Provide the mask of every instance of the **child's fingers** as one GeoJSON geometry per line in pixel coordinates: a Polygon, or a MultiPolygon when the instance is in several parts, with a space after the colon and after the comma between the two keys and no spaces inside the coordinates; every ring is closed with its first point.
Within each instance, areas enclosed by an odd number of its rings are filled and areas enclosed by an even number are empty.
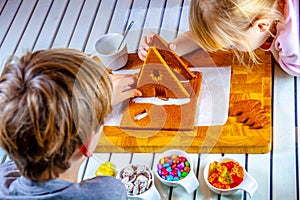
{"type": "Polygon", "coordinates": [[[127,74],[113,74],[112,76],[112,80],[114,87],[115,90],[119,91],[123,91],[126,87],[134,85],[136,83],[136,79],[133,75],[127,74]]]}
{"type": "Polygon", "coordinates": [[[123,78],[122,77],[119,83],[119,87],[123,89],[128,87],[129,86],[133,86],[135,84],[136,80],[136,78],[132,75],[131,75],[127,74],[129,75],[124,75],[123,78]]]}
{"type": "Polygon", "coordinates": [[[139,58],[143,61],[144,61],[148,50],[151,43],[152,43],[153,37],[156,34],[153,32],[149,32],[149,34],[148,35],[143,37],[141,40],[140,46],[138,54],[139,58]]]}
{"type": "Polygon", "coordinates": [[[152,39],[149,39],[148,36],[144,36],[141,40],[141,42],[140,47],[146,49],[150,48],[149,47],[149,45],[152,40],[152,39]],[[148,41],[150,40],[150,42],[148,41]]]}
{"type": "Polygon", "coordinates": [[[140,59],[140,60],[144,61],[145,60],[145,56],[143,55],[142,55],[139,51],[138,56],[140,59]]]}
{"type": "Polygon", "coordinates": [[[171,50],[175,51],[176,49],[176,45],[173,43],[169,43],[169,45],[168,45],[171,50]]]}
{"type": "Polygon", "coordinates": [[[143,49],[140,49],[138,53],[139,58],[143,61],[144,61],[147,53],[147,50],[143,49]]]}
{"type": "Polygon", "coordinates": [[[155,34],[154,32],[149,32],[149,33],[146,37],[146,41],[148,45],[151,43],[152,43],[153,38],[155,34]]]}
{"type": "Polygon", "coordinates": [[[139,90],[135,89],[129,89],[131,90],[127,90],[122,92],[117,96],[113,96],[113,105],[115,105],[123,101],[124,101],[129,98],[137,96],[141,96],[141,92],[139,90]]]}
{"type": "Polygon", "coordinates": [[[127,99],[132,97],[141,96],[141,92],[139,90],[135,89],[129,89],[131,90],[127,90],[123,92],[122,93],[121,97],[123,98],[123,101],[127,99]]]}

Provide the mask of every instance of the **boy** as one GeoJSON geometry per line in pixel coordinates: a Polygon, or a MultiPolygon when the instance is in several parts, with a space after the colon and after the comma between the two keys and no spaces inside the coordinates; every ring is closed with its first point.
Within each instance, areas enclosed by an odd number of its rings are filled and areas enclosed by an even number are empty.
{"type": "Polygon", "coordinates": [[[28,53],[19,60],[11,60],[6,65],[0,78],[0,142],[1,146],[12,160],[0,166],[0,199],[119,199],[127,199],[127,193],[123,184],[113,177],[97,177],[77,183],[77,176],[81,163],[94,151],[101,133],[104,117],[111,111],[112,91],[112,84],[109,76],[104,69],[84,54],[78,51],[70,49],[52,49],[39,51],[32,53],[28,53]]]}

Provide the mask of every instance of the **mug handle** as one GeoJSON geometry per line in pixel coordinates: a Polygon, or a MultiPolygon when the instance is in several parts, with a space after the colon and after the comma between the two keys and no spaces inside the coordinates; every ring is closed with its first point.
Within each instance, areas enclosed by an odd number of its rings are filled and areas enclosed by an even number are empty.
{"type": "Polygon", "coordinates": [[[245,171],[245,175],[243,183],[239,186],[238,185],[237,189],[241,189],[245,191],[249,194],[249,195],[251,199],[258,186],[258,185],[256,181],[250,174],[245,171]]]}
{"type": "Polygon", "coordinates": [[[193,171],[191,170],[188,176],[181,180],[179,183],[187,192],[189,194],[190,194],[196,190],[199,186],[199,182],[195,175],[193,171]]]}

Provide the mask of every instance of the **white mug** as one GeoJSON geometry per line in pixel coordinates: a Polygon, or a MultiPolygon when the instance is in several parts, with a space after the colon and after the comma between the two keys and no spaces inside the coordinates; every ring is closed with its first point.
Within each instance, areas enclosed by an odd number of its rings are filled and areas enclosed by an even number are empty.
{"type": "Polygon", "coordinates": [[[101,63],[111,70],[117,70],[125,66],[128,60],[128,54],[126,42],[124,40],[120,48],[121,49],[118,49],[124,37],[122,34],[116,33],[108,33],[103,35],[96,41],[95,46],[94,52],[91,56],[93,57],[96,56],[100,59],[101,63]]]}

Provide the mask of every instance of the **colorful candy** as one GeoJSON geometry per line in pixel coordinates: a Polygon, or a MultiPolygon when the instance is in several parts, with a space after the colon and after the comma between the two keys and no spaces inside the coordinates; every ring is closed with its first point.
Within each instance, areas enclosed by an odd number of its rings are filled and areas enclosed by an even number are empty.
{"type": "Polygon", "coordinates": [[[98,176],[116,176],[116,172],[112,163],[110,162],[105,162],[96,170],[95,175],[98,176]]]}
{"type": "Polygon", "coordinates": [[[160,177],[168,181],[176,181],[180,180],[184,178],[189,174],[190,170],[190,164],[187,159],[183,156],[176,155],[173,155],[169,156],[164,156],[166,157],[160,159],[158,164],[157,165],[158,173],[160,177]]]}
{"type": "Polygon", "coordinates": [[[226,160],[222,162],[213,161],[215,162],[211,163],[210,162],[209,169],[208,180],[211,185],[217,188],[224,189],[230,189],[237,186],[238,185],[243,181],[244,177],[244,171],[242,167],[243,166],[240,166],[238,162],[230,160],[226,160]]]}

